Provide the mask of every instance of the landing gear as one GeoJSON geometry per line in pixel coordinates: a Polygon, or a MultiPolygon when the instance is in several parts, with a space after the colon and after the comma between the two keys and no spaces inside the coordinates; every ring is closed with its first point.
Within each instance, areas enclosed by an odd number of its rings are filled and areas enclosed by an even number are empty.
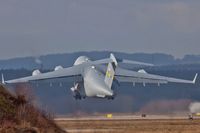
{"type": "Polygon", "coordinates": [[[78,92],[73,93],[76,95],[72,96],[76,99],[74,100],[81,100],[86,98],[86,96],[80,96],[82,95],[78,92]]]}
{"type": "Polygon", "coordinates": [[[114,96],[110,96],[106,98],[109,100],[114,100],[115,97],[114,96]]]}
{"type": "Polygon", "coordinates": [[[107,99],[110,100],[114,100],[117,94],[115,93],[111,96],[107,96],[107,99]]]}
{"type": "Polygon", "coordinates": [[[81,100],[82,99],[81,95],[74,95],[73,98],[74,96],[75,100],[81,100]]]}
{"type": "Polygon", "coordinates": [[[81,100],[82,98],[82,97],[79,91],[78,90],[74,90],[76,91],[73,91],[73,97],[77,100],[81,100]]]}

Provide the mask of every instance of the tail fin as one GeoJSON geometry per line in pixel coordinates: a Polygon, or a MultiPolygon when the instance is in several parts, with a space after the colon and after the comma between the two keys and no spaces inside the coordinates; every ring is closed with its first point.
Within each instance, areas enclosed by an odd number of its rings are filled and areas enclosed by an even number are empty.
{"type": "Polygon", "coordinates": [[[113,55],[111,52],[110,57],[113,61],[113,62],[108,63],[107,72],[106,70],[105,80],[104,80],[107,86],[110,88],[112,87],[113,79],[114,79],[115,71],[117,65],[117,61],[114,55],[113,55]]]}

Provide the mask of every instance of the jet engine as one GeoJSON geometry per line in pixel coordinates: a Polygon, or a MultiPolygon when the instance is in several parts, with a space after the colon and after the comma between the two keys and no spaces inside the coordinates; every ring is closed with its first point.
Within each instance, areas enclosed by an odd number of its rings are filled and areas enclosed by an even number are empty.
{"type": "Polygon", "coordinates": [[[35,76],[40,74],[42,73],[38,70],[34,70],[32,74],[32,76],[35,76]]]}
{"type": "Polygon", "coordinates": [[[61,66],[56,66],[54,70],[55,71],[63,69],[63,67],[61,66]]]}
{"type": "Polygon", "coordinates": [[[141,69],[137,72],[146,74],[147,72],[143,69],[141,69]]]}

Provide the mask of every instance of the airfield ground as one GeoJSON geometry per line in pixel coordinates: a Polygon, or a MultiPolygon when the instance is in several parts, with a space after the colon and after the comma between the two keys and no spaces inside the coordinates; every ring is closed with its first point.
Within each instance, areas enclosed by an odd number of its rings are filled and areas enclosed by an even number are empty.
{"type": "Polygon", "coordinates": [[[55,119],[56,123],[62,128],[66,130],[67,132],[72,133],[200,133],[200,119],[189,120],[187,117],[182,117],[154,116],[150,116],[145,118],[137,117],[132,118],[133,116],[130,119],[127,115],[122,117],[107,118],[101,117],[94,117],[74,118],[61,118],[55,119]],[[125,118],[127,117],[128,119],[125,118]]]}

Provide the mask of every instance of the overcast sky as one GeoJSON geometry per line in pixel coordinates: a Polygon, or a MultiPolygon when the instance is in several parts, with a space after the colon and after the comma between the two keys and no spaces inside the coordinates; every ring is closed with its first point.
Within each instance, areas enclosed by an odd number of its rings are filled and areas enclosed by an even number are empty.
{"type": "Polygon", "coordinates": [[[177,57],[182,57],[186,54],[200,54],[200,0],[0,0],[0,59],[10,58],[22,56],[37,56],[52,53],[60,53],[67,52],[69,53],[77,51],[106,50],[118,51],[131,53],[138,52],[145,52],[149,53],[160,52],[171,54],[177,57]]]}

